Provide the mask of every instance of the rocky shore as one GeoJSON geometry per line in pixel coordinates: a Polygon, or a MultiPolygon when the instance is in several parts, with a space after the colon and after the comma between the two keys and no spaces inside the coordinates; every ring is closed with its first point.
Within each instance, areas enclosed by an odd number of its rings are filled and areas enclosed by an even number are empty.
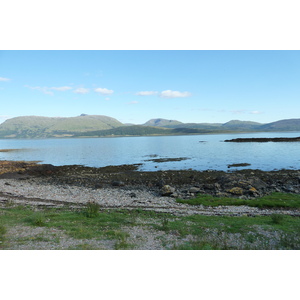
{"type": "MultiPolygon", "coordinates": [[[[137,165],[108,166],[103,168],[94,168],[75,165],[71,166],[58,166],[21,162],[13,162],[1,161],[0,166],[0,202],[14,201],[16,203],[45,206],[83,205],[89,201],[95,201],[105,208],[122,208],[133,209],[140,208],[176,214],[235,215],[253,215],[257,214],[264,215],[274,213],[274,210],[261,209],[239,206],[209,208],[200,206],[192,207],[190,205],[177,203],[174,198],[190,199],[199,194],[208,194],[220,197],[234,197],[242,199],[252,199],[276,192],[300,193],[300,170],[283,170],[266,172],[258,170],[243,170],[227,172],[219,171],[195,171],[191,170],[173,171],[141,172],[136,171],[137,165]]],[[[300,215],[297,210],[281,212],[292,215],[300,215]]]]}
{"type": "Polygon", "coordinates": [[[138,165],[109,166],[102,168],[92,168],[76,165],[59,167],[31,162],[0,161],[0,204],[2,217],[0,241],[0,249],[82,249],[106,249],[110,250],[125,249],[148,250],[179,249],[299,249],[298,220],[300,216],[300,210],[290,208],[270,209],[246,206],[208,206],[179,203],[176,198],[189,199],[201,194],[209,194],[222,197],[227,196],[251,200],[275,191],[299,193],[300,171],[286,170],[267,172],[256,170],[249,170],[225,172],[219,171],[208,171],[200,172],[191,170],[173,171],[141,172],[137,171],[138,165]],[[96,204],[99,217],[94,219],[87,218],[83,213],[90,202],[96,204]],[[277,217],[284,218],[284,225],[291,226],[286,229],[278,230],[275,223],[277,217]],[[60,213],[66,215],[60,220],[60,213]]]}

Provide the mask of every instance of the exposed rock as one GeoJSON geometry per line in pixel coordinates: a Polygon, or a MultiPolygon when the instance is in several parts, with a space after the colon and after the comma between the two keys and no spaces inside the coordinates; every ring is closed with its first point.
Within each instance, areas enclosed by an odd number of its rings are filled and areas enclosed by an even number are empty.
{"type": "Polygon", "coordinates": [[[122,186],[125,186],[125,183],[122,181],[113,181],[112,184],[112,186],[120,186],[118,187],[122,186]]]}
{"type": "Polygon", "coordinates": [[[283,137],[279,138],[239,138],[228,140],[223,141],[225,142],[298,142],[300,141],[300,137],[286,138],[288,137],[283,137]]]}
{"type": "Polygon", "coordinates": [[[136,193],[132,192],[128,195],[132,198],[133,198],[137,197],[136,193]]]}
{"type": "Polygon", "coordinates": [[[190,193],[196,193],[200,192],[200,188],[195,187],[191,187],[189,190],[190,193]]]}
{"type": "Polygon", "coordinates": [[[228,168],[235,167],[244,167],[252,165],[248,163],[234,163],[236,164],[231,164],[227,165],[228,168]]]}
{"type": "Polygon", "coordinates": [[[251,187],[250,189],[249,187],[248,193],[253,196],[259,196],[259,193],[257,189],[253,187],[251,187]]]}
{"type": "Polygon", "coordinates": [[[243,189],[239,187],[234,187],[229,190],[227,191],[230,193],[234,195],[243,195],[243,189]]]}
{"type": "Polygon", "coordinates": [[[177,198],[179,197],[179,194],[175,192],[171,194],[170,197],[177,198]]]}
{"type": "Polygon", "coordinates": [[[175,188],[172,187],[168,185],[164,185],[161,189],[160,191],[162,196],[169,196],[175,192],[175,188]]]}

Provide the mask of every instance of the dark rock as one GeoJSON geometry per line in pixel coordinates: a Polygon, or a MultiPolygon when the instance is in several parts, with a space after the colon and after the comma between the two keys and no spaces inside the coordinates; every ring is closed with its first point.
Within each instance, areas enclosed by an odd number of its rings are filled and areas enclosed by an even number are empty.
{"type": "Polygon", "coordinates": [[[120,186],[118,187],[122,186],[125,186],[125,183],[122,181],[113,181],[112,184],[112,186],[120,186]]]}
{"type": "Polygon", "coordinates": [[[136,198],[137,197],[136,193],[132,192],[128,195],[132,198],[136,198]]]}

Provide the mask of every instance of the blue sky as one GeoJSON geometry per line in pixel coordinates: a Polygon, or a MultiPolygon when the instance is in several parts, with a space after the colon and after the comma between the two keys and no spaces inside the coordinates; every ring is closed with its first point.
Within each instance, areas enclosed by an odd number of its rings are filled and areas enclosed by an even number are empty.
{"type": "Polygon", "coordinates": [[[57,117],[66,117],[77,116],[83,113],[111,116],[125,123],[142,124],[152,118],[174,119],[184,122],[218,122],[223,123],[233,119],[248,120],[264,123],[290,118],[300,118],[300,51],[187,51],[182,50],[142,51],[65,51],[20,51],[0,51],[0,99],[1,103],[0,122],[12,117],[30,115],[57,117]]]}

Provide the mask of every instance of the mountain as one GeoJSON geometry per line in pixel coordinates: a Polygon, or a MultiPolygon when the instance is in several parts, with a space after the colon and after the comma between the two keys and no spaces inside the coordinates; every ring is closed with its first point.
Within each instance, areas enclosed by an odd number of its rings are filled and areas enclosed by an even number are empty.
{"type": "Polygon", "coordinates": [[[168,135],[173,134],[172,130],[164,128],[151,126],[137,125],[131,125],[129,126],[124,126],[112,129],[105,130],[91,131],[83,133],[83,132],[78,133],[74,134],[74,137],[89,136],[97,137],[110,136],[137,136],[158,135],[168,135]]]}
{"type": "Polygon", "coordinates": [[[104,130],[123,126],[123,124],[114,118],[98,115],[82,115],[77,117],[62,118],[56,117],[58,118],[35,116],[26,116],[18,117],[6,120],[4,123],[0,124],[0,137],[23,138],[35,138],[52,137],[73,135],[74,132],[85,132],[97,130],[104,130]]]}
{"type": "Polygon", "coordinates": [[[220,126],[221,128],[222,123],[182,123],[178,125],[176,125],[164,126],[167,128],[179,128],[177,129],[184,128],[197,129],[206,130],[210,130],[219,129],[220,126]]]}
{"type": "Polygon", "coordinates": [[[274,122],[262,125],[259,129],[263,131],[300,131],[300,119],[284,119],[286,120],[281,120],[274,122]]]}
{"type": "Polygon", "coordinates": [[[152,119],[146,122],[143,126],[147,126],[164,127],[169,127],[171,126],[183,124],[182,122],[175,120],[170,120],[159,118],[155,119],[152,119]]]}
{"type": "Polygon", "coordinates": [[[201,134],[220,133],[243,132],[294,131],[300,131],[300,119],[290,119],[264,124],[248,121],[232,120],[226,123],[184,123],[175,120],[159,119],[152,119],[142,125],[124,124],[113,118],[101,115],[89,115],[83,114],[76,117],[57,117],[25,116],[9,119],[0,125],[0,138],[45,138],[68,137],[76,137],[91,136],[95,137],[108,136],[137,136],[160,135],[174,135],[201,134]]]}
{"type": "Polygon", "coordinates": [[[223,124],[222,123],[222,128],[230,130],[237,130],[241,131],[246,130],[254,130],[259,129],[262,124],[260,123],[249,121],[232,120],[228,122],[223,124]]]}

